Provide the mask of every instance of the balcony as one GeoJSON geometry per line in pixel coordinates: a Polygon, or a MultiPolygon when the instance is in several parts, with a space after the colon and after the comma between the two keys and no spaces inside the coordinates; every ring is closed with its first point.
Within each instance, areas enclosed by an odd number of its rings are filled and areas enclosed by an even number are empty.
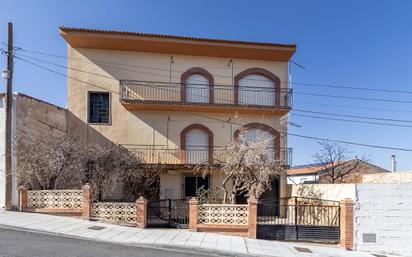
{"type": "Polygon", "coordinates": [[[211,87],[203,85],[198,86],[194,85],[188,87],[179,83],[172,83],[126,80],[120,80],[120,101],[126,109],[182,111],[207,112],[231,112],[258,114],[263,113],[284,115],[292,108],[292,90],[284,88],[277,90],[269,88],[255,87],[236,87],[224,85],[215,85],[211,87]]]}
{"type": "MultiPolygon", "coordinates": [[[[144,164],[152,165],[156,165],[160,164],[165,165],[170,165],[191,166],[201,164],[213,164],[217,165],[223,161],[222,150],[224,147],[194,148],[184,150],[180,149],[169,149],[158,146],[136,145],[121,145],[142,160],[144,164]]],[[[282,161],[285,166],[290,166],[292,161],[292,148],[268,148],[267,151],[269,155],[278,160],[282,161]]]]}

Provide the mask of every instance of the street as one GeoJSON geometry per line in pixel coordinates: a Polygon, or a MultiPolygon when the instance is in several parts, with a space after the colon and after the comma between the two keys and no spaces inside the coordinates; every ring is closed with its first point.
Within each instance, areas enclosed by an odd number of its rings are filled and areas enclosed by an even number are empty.
{"type": "Polygon", "coordinates": [[[94,241],[77,239],[45,234],[0,228],[0,257],[23,257],[27,256],[34,257],[72,257],[76,256],[87,257],[102,257],[143,256],[148,257],[152,256],[160,257],[165,256],[169,257],[194,256],[230,256],[213,253],[209,254],[205,253],[199,253],[199,251],[168,249],[158,249],[107,243],[96,242],[94,241]]]}

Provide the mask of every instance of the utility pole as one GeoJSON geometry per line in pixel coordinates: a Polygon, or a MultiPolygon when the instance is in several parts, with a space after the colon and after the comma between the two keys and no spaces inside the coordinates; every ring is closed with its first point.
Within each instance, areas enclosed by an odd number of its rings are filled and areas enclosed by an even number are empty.
{"type": "Polygon", "coordinates": [[[12,206],[12,157],[11,153],[12,137],[11,133],[12,121],[12,101],[13,96],[12,90],[13,68],[13,32],[13,25],[10,21],[8,24],[8,39],[7,62],[7,73],[6,100],[6,124],[5,147],[5,162],[6,184],[6,210],[11,210],[12,206]]]}

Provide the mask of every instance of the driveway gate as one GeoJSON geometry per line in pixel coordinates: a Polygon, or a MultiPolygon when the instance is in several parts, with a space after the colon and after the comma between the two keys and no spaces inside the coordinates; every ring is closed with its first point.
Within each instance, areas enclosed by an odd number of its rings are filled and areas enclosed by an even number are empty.
{"type": "Polygon", "coordinates": [[[177,228],[188,228],[188,201],[179,199],[171,200],[173,199],[167,199],[163,200],[148,201],[147,212],[147,223],[148,227],[177,228]]]}
{"type": "Polygon", "coordinates": [[[295,198],[286,198],[278,200],[265,200],[258,203],[257,237],[263,239],[285,240],[298,241],[312,241],[334,243],[340,241],[340,211],[339,202],[305,198],[293,197],[295,198]]]}

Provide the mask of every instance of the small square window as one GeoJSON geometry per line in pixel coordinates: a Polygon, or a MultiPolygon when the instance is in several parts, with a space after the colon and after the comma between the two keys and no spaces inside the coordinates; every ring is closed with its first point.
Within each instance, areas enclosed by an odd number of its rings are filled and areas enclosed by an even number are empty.
{"type": "Polygon", "coordinates": [[[109,124],[110,120],[110,97],[108,92],[89,92],[88,97],[88,122],[91,123],[105,124],[109,124]]]}

